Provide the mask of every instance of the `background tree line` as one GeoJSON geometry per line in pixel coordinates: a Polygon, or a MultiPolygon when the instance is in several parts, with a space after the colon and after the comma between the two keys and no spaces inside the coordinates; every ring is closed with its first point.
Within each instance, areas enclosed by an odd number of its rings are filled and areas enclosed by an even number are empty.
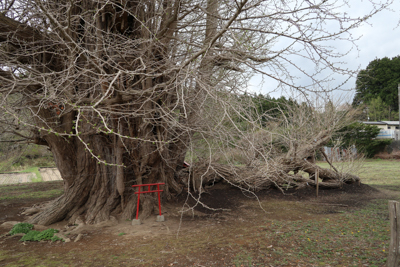
{"type": "Polygon", "coordinates": [[[356,81],[356,92],[353,102],[353,107],[364,106],[363,120],[368,120],[368,118],[373,121],[394,120],[399,120],[398,91],[398,85],[400,82],[400,56],[390,58],[376,59],[370,62],[367,67],[358,73],[356,81]]]}

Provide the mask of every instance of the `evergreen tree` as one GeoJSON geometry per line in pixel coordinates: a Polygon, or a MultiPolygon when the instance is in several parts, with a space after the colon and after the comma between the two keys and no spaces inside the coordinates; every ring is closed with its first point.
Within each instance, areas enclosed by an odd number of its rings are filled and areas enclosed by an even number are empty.
{"type": "Polygon", "coordinates": [[[374,99],[380,98],[383,102],[387,104],[387,110],[394,111],[398,111],[398,85],[400,82],[400,56],[398,56],[390,59],[386,57],[381,59],[375,59],[369,63],[366,69],[360,71],[357,76],[356,85],[356,94],[353,101],[353,105],[356,106],[369,103],[374,99]]]}

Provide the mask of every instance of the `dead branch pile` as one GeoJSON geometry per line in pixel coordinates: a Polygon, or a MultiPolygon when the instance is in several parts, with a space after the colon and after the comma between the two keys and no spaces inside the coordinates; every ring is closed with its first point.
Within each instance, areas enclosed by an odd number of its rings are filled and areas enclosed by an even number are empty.
{"type": "Polygon", "coordinates": [[[328,142],[331,135],[328,131],[322,130],[311,142],[300,145],[292,144],[288,152],[270,156],[266,161],[248,166],[239,166],[222,164],[218,163],[202,162],[197,164],[189,170],[183,170],[180,174],[184,183],[189,189],[202,192],[203,187],[209,187],[219,182],[223,182],[249,190],[256,191],[271,188],[301,188],[305,186],[316,186],[315,176],[317,172],[319,177],[322,181],[318,183],[320,188],[340,188],[345,184],[360,183],[360,178],[352,174],[339,171],[326,159],[333,169],[328,169],[320,167],[312,160],[306,160],[314,157],[316,151],[321,151],[322,146],[328,142]]]}
{"type": "Polygon", "coordinates": [[[318,183],[320,188],[340,188],[345,184],[360,183],[360,177],[347,173],[342,173],[320,167],[315,164],[308,162],[304,160],[304,162],[299,161],[291,164],[278,166],[275,164],[268,164],[264,166],[256,167],[234,167],[216,163],[208,164],[204,164],[194,167],[190,176],[186,170],[185,184],[195,191],[202,191],[204,187],[209,187],[219,182],[223,182],[249,190],[253,191],[257,191],[270,188],[301,188],[305,186],[316,186],[315,175],[318,169],[320,179],[323,181],[318,183]],[[308,174],[308,178],[299,174],[292,173],[299,169],[308,174]]]}

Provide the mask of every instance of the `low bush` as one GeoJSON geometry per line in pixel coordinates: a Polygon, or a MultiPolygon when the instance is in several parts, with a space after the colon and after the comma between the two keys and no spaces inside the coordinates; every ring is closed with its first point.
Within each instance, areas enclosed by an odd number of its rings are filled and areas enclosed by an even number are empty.
{"type": "Polygon", "coordinates": [[[51,228],[50,228],[43,231],[39,231],[33,230],[33,225],[28,223],[19,223],[15,225],[9,233],[10,235],[14,235],[20,233],[24,233],[25,235],[19,240],[22,241],[44,241],[49,240],[53,242],[56,241],[64,241],[63,239],[53,235],[59,231],[51,228]]]}
{"type": "Polygon", "coordinates": [[[36,231],[32,230],[30,231],[19,240],[22,241],[44,241],[49,240],[53,242],[58,240],[63,241],[63,239],[53,235],[56,233],[58,233],[58,230],[57,230],[50,228],[43,231],[36,231]]]}
{"type": "Polygon", "coordinates": [[[17,223],[19,224],[15,224],[12,229],[9,233],[10,235],[19,234],[17,233],[22,233],[26,234],[33,229],[33,225],[28,223],[17,223]]]}

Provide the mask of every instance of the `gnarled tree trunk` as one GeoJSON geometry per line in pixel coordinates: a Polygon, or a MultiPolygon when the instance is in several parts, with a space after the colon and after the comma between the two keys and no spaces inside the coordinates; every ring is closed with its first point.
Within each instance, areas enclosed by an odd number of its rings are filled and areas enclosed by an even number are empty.
{"type": "MultiPolygon", "coordinates": [[[[181,189],[175,180],[171,180],[174,176],[178,161],[175,153],[170,151],[168,146],[161,152],[152,144],[144,144],[140,142],[125,142],[122,157],[124,162],[120,162],[121,155],[118,155],[121,146],[115,146],[114,137],[103,134],[86,137],[85,142],[93,149],[92,153],[105,160],[107,164],[100,163],[87,150],[84,143],[76,138],[64,139],[51,134],[43,137],[47,142],[53,153],[59,170],[64,181],[64,194],[47,206],[45,210],[31,218],[29,222],[47,225],[61,220],[68,219],[73,223],[79,215],[86,223],[97,223],[108,219],[111,214],[122,214],[124,218],[132,219],[136,211],[136,201],[137,197],[131,187],[133,184],[165,182],[163,197],[169,197],[175,193],[179,193],[181,189]],[[124,190],[117,188],[120,182],[124,190]],[[133,157],[133,153],[139,156],[137,158],[133,157]],[[120,163],[123,163],[125,167],[121,167],[120,163]],[[118,172],[118,168],[124,169],[118,172]]],[[[151,198],[143,198],[141,205],[150,207],[151,198]]]]}

